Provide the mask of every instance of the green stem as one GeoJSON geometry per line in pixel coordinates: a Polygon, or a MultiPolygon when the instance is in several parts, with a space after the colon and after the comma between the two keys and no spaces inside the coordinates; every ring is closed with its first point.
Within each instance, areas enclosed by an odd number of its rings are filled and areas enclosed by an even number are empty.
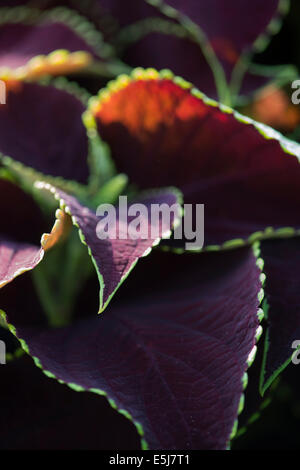
{"type": "Polygon", "coordinates": [[[229,87],[230,94],[232,98],[233,104],[236,102],[240,92],[242,86],[243,80],[244,77],[249,67],[250,63],[250,57],[242,57],[236,64],[232,72],[231,79],[229,87]]]}
{"type": "Polygon", "coordinates": [[[35,287],[44,311],[48,319],[49,325],[53,327],[60,327],[68,325],[71,321],[74,308],[81,287],[93,272],[93,266],[86,247],[80,241],[77,233],[74,231],[72,235],[66,243],[55,248],[45,255],[45,259],[33,272],[33,276],[35,287]]]}
{"type": "Polygon", "coordinates": [[[171,18],[179,21],[181,25],[185,28],[199,45],[208,64],[212,71],[218,95],[219,101],[226,105],[231,106],[231,97],[229,88],[224,70],[207,37],[203,30],[195,23],[187,17],[183,15],[177,10],[160,0],[145,0],[150,4],[156,7],[165,15],[171,18]]]}

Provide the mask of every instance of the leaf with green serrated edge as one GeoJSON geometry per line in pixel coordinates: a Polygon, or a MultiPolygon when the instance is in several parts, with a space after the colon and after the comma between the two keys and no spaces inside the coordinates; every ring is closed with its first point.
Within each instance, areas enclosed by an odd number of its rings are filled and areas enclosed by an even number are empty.
{"type": "MultiPolygon", "coordinates": [[[[24,355],[24,351],[20,345],[19,341],[17,339],[9,330],[3,317],[0,315],[0,341],[3,341],[5,345],[5,362],[8,363],[18,359],[24,355]]],[[[0,313],[3,315],[3,312],[0,313]]]]}
{"type": "MultiPolygon", "coordinates": [[[[125,49],[122,56],[124,61],[133,67],[141,66],[142,67],[169,68],[175,73],[184,76],[202,90],[210,97],[217,98],[217,93],[212,72],[198,44],[186,34],[173,34],[174,24],[162,23],[161,27],[162,31],[158,30],[157,21],[153,21],[153,31],[148,32],[143,23],[141,21],[140,30],[141,28],[140,36],[127,45],[125,41],[125,49]],[[176,49],[176,54],[173,53],[176,49]]],[[[127,28],[124,32],[125,38],[128,34],[127,28]]]]}
{"type": "MultiPolygon", "coordinates": [[[[133,67],[153,67],[157,69],[168,68],[176,74],[184,77],[204,92],[209,97],[217,99],[218,95],[212,71],[199,45],[182,26],[169,21],[158,18],[148,18],[129,26],[122,31],[119,36],[120,47],[122,47],[122,57],[124,61],[133,67]]],[[[239,88],[232,91],[231,101],[235,104],[248,99],[259,89],[271,82],[282,84],[288,83],[299,76],[295,67],[289,66],[258,66],[250,63],[248,70],[240,80],[239,88]]]]}
{"type": "Polygon", "coordinates": [[[45,252],[56,244],[59,240],[65,236],[69,226],[69,216],[60,210],[56,214],[57,218],[50,234],[44,233],[47,226],[39,209],[31,198],[14,184],[4,179],[0,179],[0,218],[1,222],[0,235],[0,288],[11,282],[13,279],[27,271],[34,269],[42,260],[45,252]]]}
{"type": "Polygon", "coordinates": [[[238,61],[241,55],[250,51],[255,43],[257,48],[262,46],[267,40],[268,35],[278,31],[281,17],[286,11],[289,3],[285,0],[266,0],[262,2],[259,0],[240,0],[237,2],[234,0],[212,0],[208,3],[202,0],[187,0],[183,2],[179,0],[145,0],[149,3],[157,6],[170,17],[179,20],[195,33],[196,31],[187,20],[192,21],[199,29],[199,36],[204,48],[207,47],[204,40],[208,40],[218,58],[223,65],[229,77],[233,68],[238,61]],[[168,6],[173,8],[165,8],[168,6]]]}
{"type": "Polygon", "coordinates": [[[266,274],[266,284],[265,291],[266,295],[268,328],[266,335],[264,357],[261,374],[261,379],[260,388],[262,395],[276,378],[292,360],[292,356],[298,346],[293,345],[294,341],[300,341],[300,297],[299,293],[300,279],[299,271],[300,253],[300,238],[292,238],[294,239],[283,240],[267,241],[262,243],[262,257],[264,260],[264,270],[266,274]]]}
{"type": "MultiPolygon", "coordinates": [[[[245,372],[253,357],[256,333],[259,323],[257,314],[261,289],[260,270],[250,247],[218,254],[204,254],[199,256],[163,254],[158,252],[140,262],[127,282],[126,289],[121,289],[102,317],[86,316],[86,306],[94,297],[85,292],[85,309],[83,317],[68,327],[53,330],[37,325],[41,316],[37,308],[31,308],[29,313],[24,315],[24,303],[20,296],[14,296],[12,286],[2,291],[0,298],[0,305],[5,310],[10,328],[22,341],[23,346],[35,359],[36,364],[42,367],[47,375],[69,384],[75,390],[88,390],[108,396],[111,405],[133,421],[149,446],[155,449],[226,449],[240,406],[245,372]],[[174,285],[180,285],[180,290],[174,290],[174,285]]],[[[25,278],[19,280],[20,292],[25,278]]]]}
{"type": "Polygon", "coordinates": [[[100,91],[99,96],[91,99],[89,110],[85,117],[86,126],[96,126],[103,140],[109,144],[118,170],[127,174],[130,181],[141,187],[175,186],[181,188],[186,203],[205,205],[205,247],[222,246],[227,247],[269,237],[294,235],[300,228],[299,210],[300,194],[298,189],[300,180],[300,145],[283,137],[273,129],[238,113],[211,100],[181,79],[175,78],[167,71],[159,73],[152,69],[136,69],[131,77],[123,76],[109,84],[108,88],[100,91]]]}
{"type": "Polygon", "coordinates": [[[13,8],[0,8],[0,15],[1,19],[0,30],[1,45],[0,50],[0,75],[24,79],[24,78],[35,79],[43,76],[68,74],[85,68],[93,62],[105,59],[110,51],[110,47],[103,43],[101,34],[85,18],[80,16],[73,10],[62,7],[44,11],[22,6],[13,8]]]}
{"type": "Polygon", "coordinates": [[[36,185],[40,189],[44,189],[51,192],[60,203],[60,207],[72,216],[73,223],[79,228],[81,239],[86,244],[91,255],[98,274],[100,286],[100,303],[99,312],[103,311],[119,286],[126,278],[137,262],[139,258],[148,254],[152,247],[157,245],[162,238],[169,237],[173,228],[179,223],[181,215],[180,203],[182,198],[177,190],[171,188],[154,192],[128,204],[125,221],[117,208],[116,215],[116,233],[110,224],[108,228],[108,236],[105,240],[100,238],[98,232],[98,225],[102,219],[94,211],[84,206],[74,197],[50,185],[41,182],[36,185]],[[130,224],[135,217],[128,216],[128,212],[135,203],[143,204],[148,215],[142,214],[143,221],[139,236],[135,239],[130,236],[129,232],[130,224]],[[151,206],[165,204],[170,208],[175,207],[168,219],[152,219],[151,212],[151,206]],[[154,239],[152,233],[156,234],[154,239]]]}

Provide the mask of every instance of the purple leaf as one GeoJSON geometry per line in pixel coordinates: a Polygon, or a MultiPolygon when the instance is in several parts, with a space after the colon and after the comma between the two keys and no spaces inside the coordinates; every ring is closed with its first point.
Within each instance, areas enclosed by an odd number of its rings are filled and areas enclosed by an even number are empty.
{"type": "Polygon", "coordinates": [[[65,25],[62,23],[54,23],[44,24],[37,26],[19,23],[9,23],[1,25],[0,32],[1,49],[0,52],[0,66],[15,68],[26,65],[29,60],[41,54],[47,55],[56,50],[64,49],[70,52],[81,51],[85,51],[93,54],[92,49],[78,36],[65,25]]]}
{"type": "Polygon", "coordinates": [[[300,341],[300,276],[299,272],[300,252],[300,242],[298,238],[283,240],[266,241],[262,243],[261,255],[264,260],[264,271],[266,275],[266,284],[265,288],[267,307],[268,330],[266,336],[265,348],[260,387],[262,393],[264,393],[278,375],[291,361],[295,348],[293,345],[294,341],[300,341]]]}
{"type": "Polygon", "coordinates": [[[44,251],[39,247],[8,241],[4,239],[0,238],[0,288],[2,287],[11,281],[17,276],[29,270],[31,270],[39,264],[43,257],[44,251]]]}
{"type": "Polygon", "coordinates": [[[246,240],[250,237],[250,241],[274,235],[274,230],[286,228],[286,234],[294,233],[294,229],[300,226],[299,210],[300,154],[299,145],[284,138],[277,132],[207,98],[184,81],[172,78],[168,72],[159,74],[151,69],[144,71],[137,68],[131,77],[120,79],[91,102],[90,111],[95,118],[100,135],[110,146],[115,161],[119,170],[129,175],[130,180],[141,187],[177,186],[183,191],[186,203],[205,204],[205,245],[222,244],[233,239],[246,240]]]}
{"type": "Polygon", "coordinates": [[[280,8],[281,4],[280,0],[266,0],[262,2],[259,0],[242,0],[238,1],[232,0],[213,0],[208,3],[202,0],[187,0],[183,2],[180,0],[165,0],[165,4],[173,7],[182,14],[188,17],[204,31],[217,56],[224,66],[226,71],[230,72],[243,53],[249,52],[257,39],[265,34],[271,22],[274,18],[278,19],[281,13],[280,8]]]}
{"type": "Polygon", "coordinates": [[[21,21],[18,8],[4,10],[1,14],[2,22],[0,28],[0,72],[4,67],[4,76],[8,76],[7,67],[10,75],[15,77],[35,79],[45,75],[60,75],[75,72],[87,66],[94,60],[99,60],[107,58],[108,47],[103,43],[101,34],[95,30],[94,26],[90,24],[73,10],[63,9],[55,9],[37,14],[37,10],[23,7],[21,21]],[[90,35],[94,35],[94,43],[90,41],[90,35]]]}
{"type": "Polygon", "coordinates": [[[79,228],[82,240],[86,244],[94,262],[99,277],[100,289],[100,303],[99,312],[103,311],[114,294],[136,264],[139,258],[148,254],[152,247],[157,245],[162,238],[169,237],[174,225],[179,222],[180,215],[180,196],[178,191],[172,189],[159,191],[155,193],[128,204],[128,209],[136,203],[142,204],[147,211],[146,215],[142,214],[142,219],[140,235],[135,239],[129,236],[130,225],[135,217],[128,217],[125,221],[117,209],[116,214],[116,232],[112,223],[107,229],[108,237],[104,239],[100,238],[99,233],[102,217],[97,216],[95,212],[84,206],[75,198],[47,184],[41,183],[38,187],[51,191],[60,202],[60,207],[72,216],[73,222],[79,228]],[[168,220],[151,218],[151,206],[164,204],[171,208],[175,204],[174,210],[168,220]],[[153,238],[152,234],[157,234],[153,238]]]}
{"type": "Polygon", "coordinates": [[[154,67],[158,69],[168,68],[177,74],[185,77],[206,93],[209,97],[217,98],[217,93],[212,72],[201,50],[200,46],[191,39],[187,37],[178,37],[177,35],[157,32],[152,32],[134,43],[127,46],[122,60],[134,67],[140,66],[143,67],[154,67]]]}
{"type": "Polygon", "coordinates": [[[31,198],[15,185],[5,179],[0,179],[0,218],[1,222],[0,235],[0,288],[11,282],[14,278],[27,271],[34,269],[43,260],[44,252],[57,243],[67,228],[69,217],[60,211],[57,212],[57,219],[52,229],[51,234],[43,233],[46,229],[46,225],[39,209],[31,198]]]}
{"type": "MultiPolygon", "coordinates": [[[[13,296],[13,285],[1,291],[0,305],[5,312],[12,331],[23,340],[22,344],[50,376],[67,383],[76,390],[90,390],[108,397],[112,406],[116,407],[132,420],[151,449],[226,449],[238,413],[247,363],[253,355],[258,321],[259,292],[261,288],[260,273],[251,247],[217,254],[187,255],[178,256],[170,254],[157,253],[143,260],[134,271],[124,290],[120,291],[106,313],[100,317],[85,316],[68,327],[57,329],[37,326],[40,316],[37,309],[30,309],[30,315],[24,314],[24,302],[21,296],[13,296]]],[[[87,303],[91,297],[86,296],[87,303]]]]}
{"type": "Polygon", "coordinates": [[[87,162],[88,146],[86,131],[81,118],[85,105],[71,93],[54,87],[28,83],[19,83],[16,87],[8,90],[7,101],[5,105],[0,106],[0,127],[2,131],[0,138],[0,152],[23,164],[47,175],[56,176],[76,180],[83,183],[88,180],[88,166],[87,162]]]}

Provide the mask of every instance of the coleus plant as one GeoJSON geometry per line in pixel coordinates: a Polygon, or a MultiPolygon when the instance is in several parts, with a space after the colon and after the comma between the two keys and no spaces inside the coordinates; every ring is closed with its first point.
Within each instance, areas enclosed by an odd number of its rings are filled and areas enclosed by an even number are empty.
{"type": "MultiPolygon", "coordinates": [[[[66,80],[35,81],[42,76],[82,71],[80,81],[91,75],[100,81],[120,68],[129,68],[112,51],[128,29],[116,33],[117,42],[102,30],[112,44],[108,47],[99,35],[97,17],[86,11],[95,26],[82,19],[83,10],[51,10],[63,5],[77,9],[77,2],[27,2],[31,8],[7,5],[0,29],[0,74],[7,91],[6,103],[0,106],[0,221],[0,281],[1,335],[11,346],[10,363],[3,367],[3,401],[14,408],[19,391],[11,393],[6,379],[13,385],[18,363],[29,370],[27,386],[47,401],[47,388],[28,362],[18,358],[20,349],[28,353],[45,375],[72,389],[70,401],[77,414],[75,392],[86,391],[92,407],[101,413],[93,395],[105,395],[110,405],[134,423],[144,449],[227,449],[236,432],[239,416],[243,409],[247,372],[255,357],[263,316],[268,318],[260,387],[262,395],[280,372],[292,359],[292,342],[299,337],[298,297],[299,217],[300,146],[269,127],[240,114],[225,104],[234,102],[243,79],[248,79],[253,44],[261,44],[263,31],[273,29],[285,3],[277,0],[261,2],[213,2],[175,1],[136,1],[132,12],[119,1],[92,2],[95,9],[115,15],[122,27],[137,31],[144,25],[172,26],[171,43],[190,42],[199,55],[199,79],[208,84],[213,97],[218,93],[222,105],[170,71],[138,68],[111,81],[92,99],[87,91],[66,80]],[[140,200],[147,208],[156,203],[205,204],[205,242],[202,250],[188,252],[184,241],[172,240],[171,231],[180,222],[181,212],[175,213],[168,225],[159,226],[159,238],[98,239],[96,207],[102,203],[116,204],[120,194],[129,196],[132,204],[140,200]]],[[[25,406],[40,412],[38,421],[49,441],[49,415],[29,399],[25,406]]],[[[18,432],[19,420],[2,441],[3,448],[23,444],[18,432]]],[[[57,392],[68,400],[64,387],[49,385],[50,403],[57,392]]],[[[152,50],[147,39],[148,60],[162,60],[156,47],[152,50]]],[[[102,417],[88,411],[89,420],[99,422],[102,417]]],[[[67,425],[57,420],[55,432],[67,425]]],[[[170,51],[168,39],[163,45],[170,51]]],[[[27,448],[33,445],[27,437],[27,448]]]]}

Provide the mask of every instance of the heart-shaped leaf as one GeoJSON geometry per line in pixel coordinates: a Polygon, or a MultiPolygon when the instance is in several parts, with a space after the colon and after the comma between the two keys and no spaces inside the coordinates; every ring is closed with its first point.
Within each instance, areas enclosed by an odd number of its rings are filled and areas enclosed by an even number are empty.
{"type": "Polygon", "coordinates": [[[143,445],[156,449],[223,449],[227,447],[233,427],[239,412],[246,369],[253,359],[258,325],[258,309],[261,292],[260,270],[251,247],[216,254],[190,255],[154,254],[140,263],[127,283],[126,288],[116,296],[114,305],[110,305],[106,313],[100,317],[85,317],[66,328],[52,329],[37,325],[43,317],[36,308],[31,308],[27,316],[24,311],[25,305],[21,295],[13,296],[13,285],[1,291],[0,304],[5,311],[11,331],[21,339],[23,347],[35,358],[35,362],[44,369],[46,374],[68,384],[75,390],[88,390],[108,397],[110,404],[134,422],[143,439],[143,445]]]}
{"type": "Polygon", "coordinates": [[[237,243],[273,236],[294,234],[300,227],[299,210],[300,196],[299,192],[300,172],[299,158],[300,147],[297,143],[287,140],[279,133],[207,98],[190,84],[172,76],[168,71],[159,73],[152,69],[144,70],[137,69],[131,77],[123,76],[100,92],[99,96],[91,100],[90,109],[85,121],[87,125],[95,125],[94,118],[100,135],[110,146],[114,160],[119,170],[129,175],[130,180],[142,187],[177,186],[183,191],[186,203],[205,205],[205,246],[217,245],[237,243]]]}
{"type": "MultiPolygon", "coordinates": [[[[84,206],[75,198],[48,184],[38,183],[38,187],[51,192],[60,203],[60,207],[72,217],[73,222],[79,229],[82,240],[87,246],[96,268],[98,274],[100,286],[100,312],[104,310],[106,306],[120,285],[124,281],[136,264],[140,257],[147,255],[153,246],[157,245],[162,238],[170,237],[171,231],[180,221],[181,213],[181,197],[178,191],[173,189],[158,191],[138,200],[127,204],[126,198],[124,211],[118,207],[112,215],[112,219],[107,222],[106,237],[101,236],[100,231],[106,227],[106,217],[105,219],[105,227],[101,224],[104,214],[102,212],[98,217],[94,211],[84,206]],[[163,205],[171,210],[169,217],[153,217],[152,208],[163,205]],[[140,228],[136,237],[130,235],[130,226],[138,216],[140,228]],[[130,212],[138,202],[143,207],[144,211],[134,217],[130,212]]],[[[104,212],[108,210],[105,204],[104,212]]]]}

